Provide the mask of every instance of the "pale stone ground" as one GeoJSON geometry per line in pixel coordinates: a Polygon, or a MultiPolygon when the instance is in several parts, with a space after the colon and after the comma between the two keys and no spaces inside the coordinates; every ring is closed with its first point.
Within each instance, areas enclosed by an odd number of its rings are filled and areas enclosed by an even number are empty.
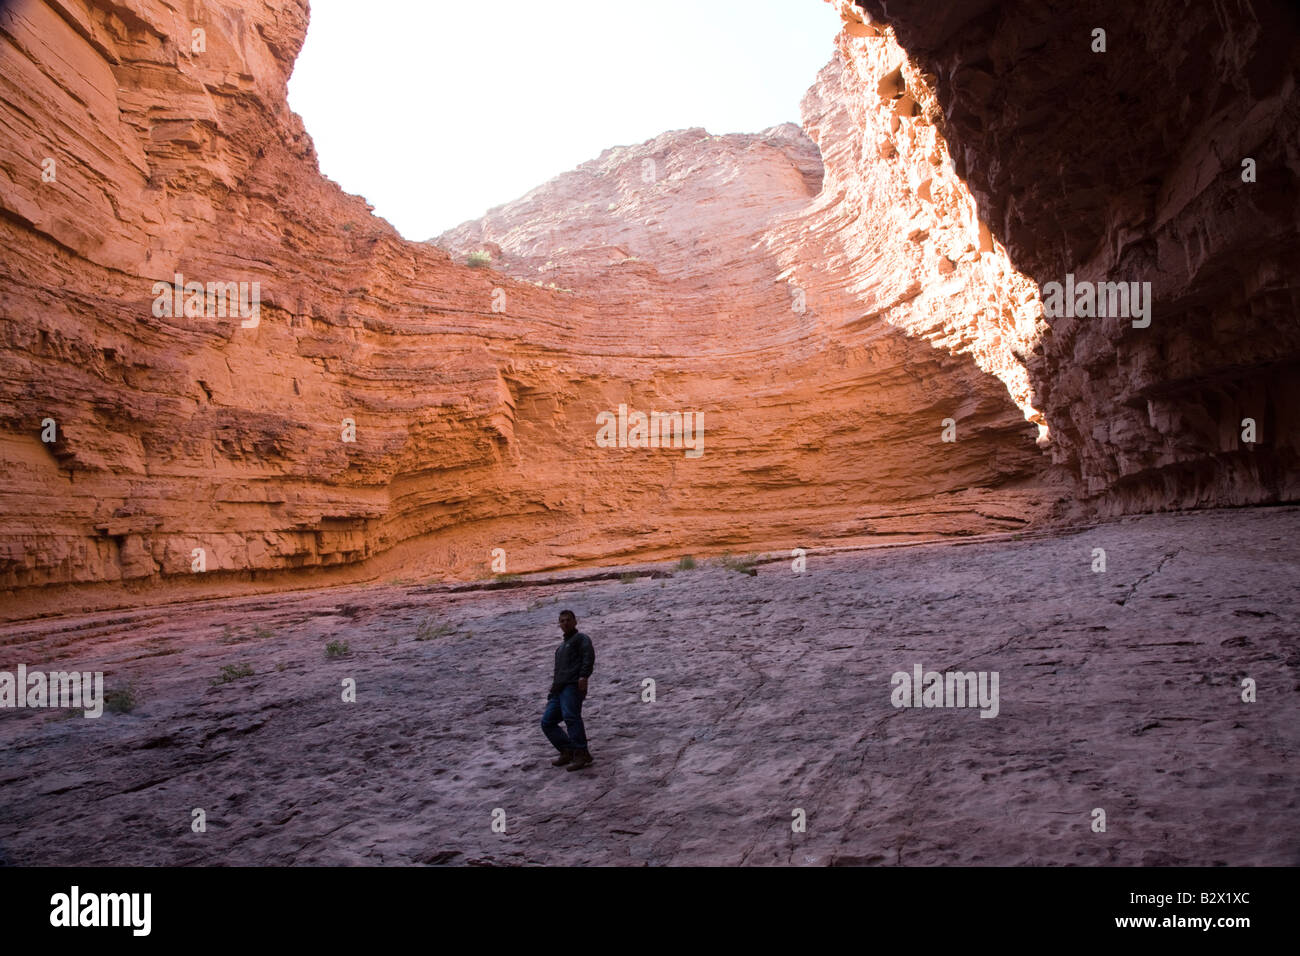
{"type": "Polygon", "coordinates": [[[788,560],[759,566],[757,577],[711,568],[624,583],[613,579],[459,593],[388,585],[99,615],[5,628],[0,667],[104,669],[110,688],[134,682],[139,706],[94,720],[47,711],[0,711],[0,856],[15,864],[523,864],[1300,864],[1300,650],[1300,507],[1131,518],[1078,533],[809,556],[806,573],[793,574],[788,560]],[[579,774],[555,769],[539,725],[561,606],[575,609],[598,654],[586,715],[596,765],[579,774]],[[932,668],[999,671],[1000,715],[982,720],[976,710],[893,709],[889,676],[918,662],[932,668]],[[222,665],[247,662],[255,675],[213,687],[222,665]],[[417,626],[428,618],[454,633],[418,641],[417,626]],[[1242,703],[1239,684],[1246,675],[1258,681],[1258,703],[1242,703]],[[358,703],[341,702],[342,678],[356,678],[358,703]],[[350,655],[327,660],[326,641],[346,640],[350,655]],[[1092,547],[1106,549],[1108,571],[1091,572],[1092,547]],[[207,811],[207,833],[190,832],[194,807],[207,811]],[[807,833],[791,832],[792,809],[807,811],[807,833]],[[1089,829],[1094,807],[1107,811],[1106,833],[1089,829]],[[642,679],[657,681],[657,701],[641,702],[642,679]],[[493,808],[505,809],[506,834],[491,832],[493,808]],[[226,624],[244,641],[221,643],[226,624]]]}

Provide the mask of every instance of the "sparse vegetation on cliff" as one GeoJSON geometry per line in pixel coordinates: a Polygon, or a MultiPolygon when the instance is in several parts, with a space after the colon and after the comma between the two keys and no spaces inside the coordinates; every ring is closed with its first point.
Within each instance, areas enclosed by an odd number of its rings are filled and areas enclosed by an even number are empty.
{"type": "Polygon", "coordinates": [[[244,663],[237,665],[224,665],[221,669],[221,674],[211,682],[214,685],[223,684],[254,675],[254,668],[249,664],[244,663]]]}
{"type": "Polygon", "coordinates": [[[104,695],[103,704],[105,710],[115,713],[130,713],[139,702],[139,697],[133,685],[129,683],[124,686],[107,690],[104,695]]]}
{"type": "Polygon", "coordinates": [[[718,559],[718,564],[725,569],[754,576],[758,573],[754,566],[757,562],[758,555],[735,556],[728,551],[718,559]]]}
{"type": "Polygon", "coordinates": [[[431,617],[422,622],[417,629],[416,641],[425,641],[448,635],[452,632],[452,628],[449,624],[443,623],[436,624],[431,617]]]}

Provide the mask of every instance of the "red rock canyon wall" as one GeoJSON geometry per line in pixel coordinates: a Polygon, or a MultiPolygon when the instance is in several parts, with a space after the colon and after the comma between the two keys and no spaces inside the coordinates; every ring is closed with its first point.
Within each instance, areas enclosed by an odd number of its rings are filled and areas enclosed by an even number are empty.
{"type": "MultiPolygon", "coordinates": [[[[1294,498],[1296,469],[1282,405],[1294,397],[1294,297],[1278,240],[1294,217],[1294,147],[1254,145],[1262,168],[1290,167],[1292,186],[1257,191],[1244,211],[1193,162],[1178,181],[1104,196],[1107,177],[1128,164],[1104,151],[1072,153],[1045,134],[1033,84],[1015,77],[1000,95],[951,64],[972,55],[946,24],[900,19],[899,33],[843,3],[846,27],[804,102],[804,125],[724,137],[687,129],[616,149],[429,243],[410,243],[319,173],[311,140],[287,105],[285,83],[307,28],[306,2],[19,1],[0,16],[0,582],[3,617],[381,576],[484,576],[493,547],[506,550],[508,571],[1020,528],[1074,492],[1089,512],[1294,498]],[[1065,270],[1097,276],[1160,262],[1151,334],[1044,317],[1036,281],[1065,270]],[[704,449],[599,447],[597,416],[620,408],[702,414],[704,449]],[[157,313],[155,282],[258,282],[258,319],[157,313]],[[1241,406],[1261,407],[1259,446],[1224,448],[1241,406]],[[491,269],[465,265],[479,249],[494,254],[491,269]],[[1209,342],[1174,335],[1174,316],[1209,342]],[[958,440],[940,440],[950,417],[958,440]]],[[[1295,115],[1294,85],[1277,90],[1273,68],[1256,94],[1268,120],[1295,115]]],[[[1026,41],[1015,25],[984,17],[986,57],[1026,41]]],[[[1193,107],[1232,110],[1235,92],[1193,107]]]]}

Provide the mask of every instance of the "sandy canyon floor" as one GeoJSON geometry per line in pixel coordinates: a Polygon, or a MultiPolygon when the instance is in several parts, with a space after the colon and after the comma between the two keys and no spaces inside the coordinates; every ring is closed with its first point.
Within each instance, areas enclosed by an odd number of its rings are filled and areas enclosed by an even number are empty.
{"type": "Polygon", "coordinates": [[[16,864],[1219,864],[1300,864],[1300,648],[1300,507],[1141,516],[1074,532],[811,555],[801,574],[786,559],[758,565],[754,576],[711,566],[625,580],[578,575],[471,590],[389,583],[12,625],[0,640],[0,668],[104,670],[108,689],[132,688],[134,708],[86,720],[78,710],[0,710],[0,861],[16,864]],[[573,608],[596,646],[596,670],[584,714],[596,764],[578,774],[556,769],[539,727],[561,607],[573,608]],[[890,675],[924,669],[999,672],[999,714],[987,720],[976,709],[894,708],[890,675]],[[244,666],[252,675],[216,683],[224,669],[244,666]],[[1242,702],[1243,678],[1256,681],[1257,702],[1242,702]],[[356,703],[343,702],[344,679],[356,680],[356,703]],[[1093,572],[1094,548],[1105,549],[1106,571],[1093,572]],[[346,655],[326,656],[329,641],[347,642],[346,655]],[[206,832],[192,831],[194,809],[204,810],[206,832]],[[792,830],[796,809],[806,814],[806,833],[792,830]],[[1094,830],[1095,807],[1105,811],[1105,832],[1094,830]],[[654,679],[655,700],[643,700],[645,679],[654,679]]]}

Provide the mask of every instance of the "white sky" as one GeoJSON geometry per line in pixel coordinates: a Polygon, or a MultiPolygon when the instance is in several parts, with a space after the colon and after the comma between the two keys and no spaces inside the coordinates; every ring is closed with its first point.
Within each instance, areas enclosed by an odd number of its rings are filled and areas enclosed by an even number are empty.
{"type": "Polygon", "coordinates": [[[832,53],[840,22],[834,8],[820,0],[660,0],[648,4],[611,0],[548,0],[544,3],[467,0],[312,0],[309,32],[289,85],[289,100],[315,142],[323,173],[349,191],[363,196],[408,239],[424,240],[512,199],[614,146],[639,143],[667,130],[702,127],[715,134],[758,131],[785,121],[800,122],[798,103],[832,53]]]}

